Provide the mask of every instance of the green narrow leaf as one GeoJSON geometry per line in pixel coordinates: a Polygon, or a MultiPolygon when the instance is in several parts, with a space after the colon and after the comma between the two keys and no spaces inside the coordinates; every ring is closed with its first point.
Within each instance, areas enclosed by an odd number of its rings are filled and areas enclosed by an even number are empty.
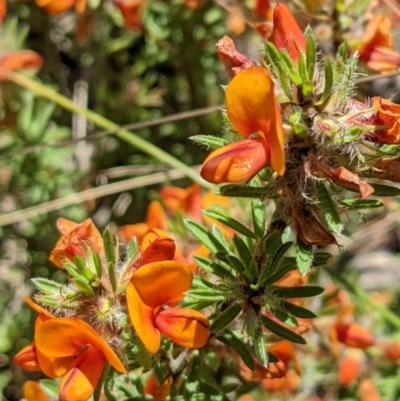
{"type": "Polygon", "coordinates": [[[57,295],[61,293],[62,288],[62,284],[57,283],[51,280],[50,280],[43,278],[33,278],[35,279],[31,279],[36,288],[45,293],[51,295],[49,294],[57,295]]]}
{"type": "Polygon", "coordinates": [[[312,265],[314,267],[324,266],[328,264],[333,260],[333,256],[329,253],[319,252],[313,254],[313,258],[312,265]]]}
{"type": "Polygon", "coordinates": [[[302,84],[302,80],[299,74],[298,73],[297,68],[294,64],[293,60],[287,52],[282,50],[280,53],[281,55],[282,65],[286,72],[289,76],[291,80],[296,86],[300,86],[302,84]]]}
{"type": "Polygon", "coordinates": [[[282,305],[283,308],[294,316],[299,318],[306,319],[311,319],[317,317],[313,312],[305,308],[296,305],[289,302],[284,302],[282,305]]]}
{"type": "Polygon", "coordinates": [[[203,214],[219,222],[248,237],[256,239],[258,237],[253,232],[241,223],[238,221],[229,216],[227,216],[220,212],[215,210],[203,210],[203,214]]]}
{"type": "Polygon", "coordinates": [[[63,265],[63,267],[70,275],[71,276],[80,280],[85,280],[89,285],[89,281],[85,278],[87,277],[84,276],[79,272],[74,264],[68,260],[66,260],[63,265]]]}
{"type": "Polygon", "coordinates": [[[139,252],[139,245],[137,240],[136,237],[133,237],[128,244],[126,252],[127,252],[127,258],[129,261],[133,261],[137,256],[139,252]]]}
{"type": "Polygon", "coordinates": [[[85,277],[85,279],[77,277],[78,278],[74,278],[73,281],[76,287],[83,293],[88,296],[94,296],[94,292],[93,289],[87,281],[85,277]]]}
{"type": "Polygon", "coordinates": [[[277,75],[279,75],[280,71],[280,66],[282,62],[280,53],[273,43],[269,41],[266,42],[266,47],[265,49],[267,57],[277,75]]]}
{"type": "Polygon", "coordinates": [[[262,198],[266,195],[266,188],[259,188],[251,186],[245,185],[224,185],[219,188],[218,193],[221,195],[229,197],[252,198],[262,198]]]}
{"type": "Polygon", "coordinates": [[[266,264],[262,268],[259,280],[261,286],[264,286],[266,281],[268,277],[275,273],[278,266],[285,254],[293,244],[290,240],[289,242],[283,243],[275,252],[268,255],[266,264]]]}
{"type": "Polygon", "coordinates": [[[225,139],[213,136],[205,135],[196,135],[188,138],[193,141],[196,145],[208,147],[206,148],[210,149],[218,149],[229,144],[229,141],[225,139]]]}
{"type": "Polygon", "coordinates": [[[382,201],[374,199],[347,199],[340,202],[344,203],[347,206],[351,207],[353,209],[367,209],[378,208],[384,206],[384,204],[382,201]]]}
{"type": "Polygon", "coordinates": [[[308,79],[308,73],[306,67],[306,58],[303,52],[301,52],[297,62],[298,62],[298,66],[299,74],[304,84],[308,79]]]}
{"type": "Polygon", "coordinates": [[[324,71],[324,80],[325,78],[324,89],[322,95],[317,104],[322,104],[328,99],[331,94],[333,86],[334,76],[333,71],[333,67],[332,62],[328,59],[325,60],[324,71]]]}
{"type": "Polygon", "coordinates": [[[259,199],[252,199],[252,213],[253,225],[254,231],[258,238],[262,238],[263,237],[265,233],[266,217],[265,206],[263,202],[259,199]]]}
{"type": "Polygon", "coordinates": [[[99,256],[97,252],[93,251],[92,255],[93,261],[97,275],[97,276],[100,280],[102,276],[102,264],[99,256]]]}
{"type": "Polygon", "coordinates": [[[334,232],[338,234],[342,231],[343,227],[339,214],[336,209],[335,205],[325,184],[321,183],[317,183],[316,190],[317,196],[326,222],[329,228],[334,232]]]}
{"type": "Polygon", "coordinates": [[[293,316],[289,313],[286,311],[278,309],[272,311],[276,318],[277,318],[283,323],[288,326],[293,328],[298,327],[298,323],[294,316],[293,316]]]}
{"type": "Polygon", "coordinates": [[[255,364],[254,359],[249,348],[236,333],[230,330],[226,329],[223,336],[218,336],[217,339],[223,343],[226,344],[236,350],[239,355],[247,367],[252,371],[255,369],[255,364]]]}
{"type": "Polygon", "coordinates": [[[223,266],[217,263],[213,262],[208,259],[198,256],[193,255],[193,260],[197,263],[199,267],[208,272],[212,274],[214,274],[222,278],[228,278],[234,280],[235,280],[235,276],[227,269],[223,266]]]}
{"type": "Polygon", "coordinates": [[[313,255],[312,246],[310,245],[305,244],[301,241],[299,237],[297,237],[296,250],[296,261],[297,267],[299,270],[301,274],[305,274],[309,271],[312,264],[313,259],[313,255]]]}
{"type": "Polygon", "coordinates": [[[306,62],[307,66],[306,67],[308,74],[308,80],[312,83],[313,83],[316,63],[316,48],[315,41],[313,37],[311,29],[307,29],[305,33],[306,37],[306,62]]]}
{"type": "Polygon", "coordinates": [[[207,301],[211,301],[215,302],[222,301],[226,300],[226,294],[225,292],[201,288],[203,289],[191,289],[187,294],[189,297],[201,300],[207,301]]]}
{"type": "Polygon", "coordinates": [[[213,289],[215,286],[215,284],[211,283],[203,278],[202,278],[198,276],[193,276],[192,287],[193,288],[198,288],[213,289]]]}
{"type": "MultiPolygon", "coordinates": [[[[400,195],[400,188],[395,187],[386,185],[372,183],[368,183],[374,188],[374,192],[373,195],[376,196],[380,196],[384,197],[389,196],[396,196],[400,195]]],[[[345,187],[350,191],[359,193],[358,189],[350,187],[345,187]]]]}
{"type": "Polygon", "coordinates": [[[93,279],[93,275],[91,271],[87,267],[85,261],[81,256],[77,255],[74,256],[74,261],[75,265],[78,269],[81,274],[86,277],[89,281],[93,279]]]}
{"type": "Polygon", "coordinates": [[[257,359],[261,365],[261,366],[266,367],[268,366],[268,355],[266,351],[265,338],[264,340],[263,332],[261,327],[260,320],[258,323],[259,327],[254,331],[253,338],[253,345],[255,354],[257,359]]]}
{"type": "Polygon", "coordinates": [[[225,250],[224,246],[210,233],[206,229],[200,225],[188,219],[187,218],[184,222],[186,227],[189,231],[198,241],[209,249],[212,253],[216,253],[220,251],[224,252],[225,250]]]}
{"type": "Polygon", "coordinates": [[[269,318],[261,314],[260,319],[261,317],[261,322],[265,328],[266,328],[273,333],[279,336],[292,342],[302,344],[306,344],[306,342],[304,338],[288,329],[269,318]]]}
{"type": "Polygon", "coordinates": [[[229,247],[225,237],[221,229],[217,224],[213,224],[212,228],[211,229],[212,233],[217,240],[221,243],[224,248],[225,249],[229,249],[229,247]]]}
{"type": "Polygon", "coordinates": [[[281,262],[276,269],[276,272],[265,279],[264,284],[266,286],[273,284],[282,278],[289,272],[297,269],[296,261],[295,258],[289,257],[284,257],[281,262]]]}
{"type": "Polygon", "coordinates": [[[116,291],[117,285],[115,270],[117,259],[115,251],[116,247],[116,243],[114,241],[117,239],[111,233],[111,232],[108,226],[103,233],[103,239],[105,254],[106,264],[109,280],[113,291],[116,291]]]}
{"type": "Polygon", "coordinates": [[[221,330],[234,320],[241,311],[242,309],[242,304],[238,302],[230,306],[222,312],[218,312],[217,316],[213,321],[211,325],[211,330],[212,332],[216,332],[221,330]]]}
{"type": "Polygon", "coordinates": [[[235,234],[234,235],[232,240],[235,246],[237,253],[237,254],[246,266],[247,265],[252,261],[252,256],[246,244],[241,237],[240,237],[235,234]]]}
{"type": "Polygon", "coordinates": [[[274,286],[270,289],[272,290],[275,296],[282,298],[300,298],[313,297],[319,295],[324,292],[324,288],[317,286],[310,286],[306,285],[304,286],[286,287],[274,286]]]}

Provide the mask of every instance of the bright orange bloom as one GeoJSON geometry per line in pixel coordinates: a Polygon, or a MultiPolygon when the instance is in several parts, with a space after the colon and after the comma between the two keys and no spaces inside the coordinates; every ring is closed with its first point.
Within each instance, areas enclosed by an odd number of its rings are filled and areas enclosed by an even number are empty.
{"type": "Polygon", "coordinates": [[[184,298],[184,293],[190,289],[192,281],[192,274],[188,267],[174,261],[162,261],[144,265],[134,273],[127,290],[127,304],[131,322],[139,337],[148,350],[154,354],[159,350],[161,341],[161,333],[182,347],[193,348],[201,348],[207,343],[209,335],[209,323],[206,317],[198,311],[174,307],[184,298]]]}
{"type": "Polygon", "coordinates": [[[44,9],[44,11],[50,15],[57,15],[69,10],[74,7],[78,13],[83,13],[86,7],[86,0],[36,0],[36,4],[40,7],[44,9]]]}
{"type": "Polygon", "coordinates": [[[366,329],[357,323],[343,323],[339,321],[334,325],[334,329],[336,333],[338,341],[348,346],[356,348],[363,349],[367,348],[374,344],[374,338],[370,332],[366,329]]]}
{"type": "Polygon", "coordinates": [[[84,251],[81,245],[86,242],[93,246],[94,250],[101,255],[104,253],[104,246],[101,234],[100,234],[91,219],[87,219],[80,224],[61,218],[57,219],[57,226],[59,230],[63,235],[57,243],[50,255],[49,260],[53,262],[56,266],[61,268],[64,259],[68,259],[73,260],[75,255],[84,256],[84,251]]]}
{"type": "Polygon", "coordinates": [[[379,15],[377,15],[372,17],[367,25],[365,32],[362,39],[362,43],[358,49],[360,61],[366,64],[371,70],[379,72],[392,72],[396,70],[400,64],[400,55],[394,51],[394,45],[393,38],[391,34],[391,24],[390,19],[379,15]]]}
{"type": "Polygon", "coordinates": [[[145,0],[114,0],[114,4],[119,8],[121,12],[125,22],[125,27],[128,29],[141,32],[143,28],[141,20],[141,15],[142,9],[145,3],[145,0]]]}
{"type": "Polygon", "coordinates": [[[3,21],[7,13],[7,7],[6,0],[0,0],[0,21],[3,21]]]}
{"type": "Polygon", "coordinates": [[[370,378],[364,378],[360,383],[359,387],[358,388],[358,396],[360,401],[382,401],[382,398],[378,390],[373,382],[370,378]]]}
{"type": "Polygon", "coordinates": [[[352,383],[359,377],[362,367],[364,363],[364,356],[363,352],[357,349],[346,349],[344,357],[341,358],[339,365],[339,374],[338,372],[339,379],[339,383],[343,386],[348,386],[352,383]]]}
{"type": "MultiPolygon", "coordinates": [[[[0,66],[12,71],[15,71],[23,69],[33,69],[40,68],[43,64],[43,59],[40,55],[33,51],[29,50],[20,50],[18,51],[13,51],[6,53],[0,57],[0,66]]],[[[3,70],[0,75],[0,80],[7,80],[7,73],[3,70]]]]}
{"type": "Polygon", "coordinates": [[[39,383],[34,381],[29,380],[24,383],[23,390],[23,394],[26,401],[50,401],[46,394],[45,393],[42,387],[39,383]]]}
{"type": "Polygon", "coordinates": [[[273,30],[271,40],[278,50],[287,50],[293,61],[297,61],[300,55],[298,48],[305,52],[306,50],[306,40],[304,35],[292,14],[287,6],[283,4],[277,4],[274,9],[273,18],[273,30]]]}
{"type": "Polygon", "coordinates": [[[173,382],[172,376],[167,377],[163,383],[159,383],[154,373],[151,373],[145,384],[144,389],[144,394],[148,394],[153,396],[153,401],[164,401],[169,394],[170,388],[173,382]]]}
{"type": "Polygon", "coordinates": [[[171,186],[166,186],[159,190],[162,201],[166,208],[168,212],[173,213],[178,211],[186,214],[197,220],[200,220],[201,214],[201,188],[199,184],[195,183],[184,189],[179,187],[171,186]]]}
{"type": "Polygon", "coordinates": [[[36,330],[35,338],[40,366],[43,372],[51,378],[62,377],[59,387],[59,399],[63,401],[86,401],[93,393],[101,377],[106,361],[110,363],[118,372],[127,373],[126,369],[118,357],[114,352],[92,327],[83,321],[75,318],[55,318],[46,321],[36,330]]]}
{"type": "Polygon", "coordinates": [[[371,142],[386,144],[400,144],[400,105],[394,103],[380,97],[373,97],[372,102],[373,106],[376,111],[376,115],[372,121],[374,125],[383,126],[382,129],[372,136],[368,138],[371,142]]]}
{"type": "Polygon", "coordinates": [[[272,15],[272,11],[271,4],[270,0],[256,0],[255,3],[253,10],[255,14],[256,14],[260,17],[266,19],[271,19],[272,15]]]}
{"type": "Polygon", "coordinates": [[[244,139],[240,141],[223,147],[211,153],[204,162],[201,172],[202,177],[212,183],[235,182],[249,179],[269,163],[277,173],[282,175],[285,170],[284,142],[281,115],[274,94],[274,83],[269,73],[265,68],[254,66],[239,72],[229,84],[225,94],[227,113],[232,125],[244,139]]]}
{"type": "Polygon", "coordinates": [[[157,201],[152,201],[148,206],[144,223],[138,223],[119,227],[118,232],[122,241],[129,242],[135,236],[139,243],[143,240],[144,236],[154,229],[166,230],[166,217],[162,205],[157,201]]]}

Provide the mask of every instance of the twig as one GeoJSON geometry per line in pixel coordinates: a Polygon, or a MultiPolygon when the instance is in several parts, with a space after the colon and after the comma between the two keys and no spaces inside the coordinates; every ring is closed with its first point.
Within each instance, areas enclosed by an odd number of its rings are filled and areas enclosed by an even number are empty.
{"type": "Polygon", "coordinates": [[[371,75],[364,77],[359,78],[355,80],[355,82],[356,84],[368,82],[381,79],[395,77],[399,75],[400,75],[400,71],[396,71],[396,72],[388,74],[377,74],[371,75]]]}
{"type": "Polygon", "coordinates": [[[71,195],[47,202],[22,210],[17,211],[4,215],[0,216],[0,226],[3,226],[29,219],[33,217],[60,209],[69,206],[105,196],[133,189],[151,185],[163,182],[168,179],[173,180],[185,177],[185,172],[180,169],[175,169],[165,173],[157,173],[145,176],[133,178],[95,188],[93,188],[71,195]]]}

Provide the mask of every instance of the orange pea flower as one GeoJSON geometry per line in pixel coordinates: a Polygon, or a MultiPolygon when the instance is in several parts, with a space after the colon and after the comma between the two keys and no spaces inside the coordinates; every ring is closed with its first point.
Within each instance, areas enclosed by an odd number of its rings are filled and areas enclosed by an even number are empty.
{"type": "Polygon", "coordinates": [[[104,252],[104,246],[101,234],[100,234],[91,219],[87,219],[80,224],[62,218],[57,219],[57,227],[61,233],[62,236],[51,253],[49,258],[56,266],[61,268],[63,260],[67,258],[68,259],[73,260],[75,255],[84,256],[84,251],[82,247],[82,243],[87,242],[91,244],[96,252],[98,252],[101,256],[104,252]]]}
{"type": "Polygon", "coordinates": [[[6,0],[0,0],[0,21],[3,21],[6,16],[7,12],[7,5],[6,0]]]}
{"type": "Polygon", "coordinates": [[[44,11],[50,15],[57,15],[69,10],[74,7],[78,13],[83,13],[86,7],[86,0],[36,0],[36,5],[44,9],[44,11]]]}
{"type": "MultiPolygon", "coordinates": [[[[13,364],[17,365],[28,371],[41,371],[41,367],[39,363],[37,350],[35,340],[28,345],[22,349],[19,353],[14,356],[13,360],[13,364]]],[[[56,317],[52,314],[32,301],[31,297],[25,296],[24,299],[27,304],[40,315],[36,318],[35,327],[36,332],[42,324],[48,320],[56,317]]]]}
{"type": "Polygon", "coordinates": [[[127,373],[126,369],[118,357],[114,352],[92,327],[83,321],[75,318],[53,318],[40,325],[35,334],[35,338],[41,370],[48,376],[52,378],[61,377],[58,394],[61,401],[86,401],[93,393],[100,379],[107,360],[118,372],[127,373]]]}
{"type": "Polygon", "coordinates": [[[281,176],[285,170],[284,140],[281,117],[274,93],[274,83],[269,73],[265,68],[254,66],[239,72],[229,84],[225,94],[227,113],[232,125],[244,139],[221,148],[211,153],[204,162],[201,172],[202,177],[211,183],[236,182],[249,179],[268,164],[281,176]]]}
{"type": "Polygon", "coordinates": [[[164,401],[169,394],[170,388],[173,382],[172,376],[168,376],[162,383],[159,383],[153,371],[145,383],[144,390],[144,394],[153,395],[153,401],[164,401]]]}
{"type": "Polygon", "coordinates": [[[3,70],[3,68],[9,70],[14,71],[26,69],[33,69],[40,68],[43,64],[43,59],[40,55],[33,51],[29,50],[21,50],[17,51],[12,51],[4,53],[0,58],[0,67],[3,67],[0,74],[0,81],[7,80],[7,71],[3,70]]]}
{"type": "Polygon", "coordinates": [[[267,19],[271,19],[272,10],[270,2],[272,1],[268,0],[256,0],[254,6],[253,10],[255,14],[262,18],[267,19]]]}
{"type": "Polygon", "coordinates": [[[179,187],[171,186],[166,186],[159,190],[162,201],[168,212],[173,213],[180,211],[188,215],[197,220],[200,220],[201,214],[201,188],[199,184],[195,183],[184,189],[179,187]]]}
{"type": "Polygon", "coordinates": [[[393,38],[391,34],[391,24],[390,19],[379,15],[374,15],[367,25],[362,40],[362,42],[358,49],[360,61],[366,64],[371,70],[379,72],[394,72],[400,65],[400,54],[395,52],[393,38]]]}
{"type": "Polygon", "coordinates": [[[306,40],[304,35],[291,12],[287,6],[283,4],[277,4],[274,9],[273,18],[273,28],[271,42],[280,50],[287,50],[293,61],[297,61],[300,55],[298,48],[305,52],[306,50],[306,40]]]}
{"type": "Polygon", "coordinates": [[[346,349],[345,354],[341,359],[339,365],[338,379],[340,384],[343,386],[348,386],[356,380],[359,376],[361,372],[362,368],[365,363],[364,359],[364,355],[362,351],[358,349],[346,349]]]}
{"type": "Polygon", "coordinates": [[[372,104],[377,113],[373,119],[372,123],[379,126],[382,126],[382,129],[372,136],[368,138],[371,142],[386,144],[400,144],[400,105],[394,103],[380,97],[372,97],[372,104]]]}
{"type": "Polygon", "coordinates": [[[183,299],[184,293],[190,289],[192,281],[192,274],[188,267],[174,261],[162,261],[144,265],[134,273],[127,289],[127,304],[131,322],[139,337],[148,350],[154,354],[159,350],[161,341],[161,334],[183,347],[192,348],[201,348],[207,343],[209,335],[209,323],[206,317],[198,311],[175,307],[183,299]]]}
{"type": "Polygon", "coordinates": [[[24,383],[23,390],[23,394],[26,401],[50,401],[46,394],[45,393],[42,387],[39,383],[34,381],[29,380],[24,383]]]}
{"type": "Polygon", "coordinates": [[[114,4],[118,7],[121,12],[125,22],[125,27],[128,29],[141,32],[143,28],[141,20],[141,15],[142,9],[145,3],[145,0],[114,0],[114,4]]]}
{"type": "Polygon", "coordinates": [[[166,221],[166,217],[162,205],[157,201],[152,201],[148,206],[144,223],[138,223],[119,227],[118,232],[120,237],[123,242],[129,242],[135,236],[140,243],[147,233],[148,234],[151,230],[156,229],[165,230],[167,227],[166,221]]]}

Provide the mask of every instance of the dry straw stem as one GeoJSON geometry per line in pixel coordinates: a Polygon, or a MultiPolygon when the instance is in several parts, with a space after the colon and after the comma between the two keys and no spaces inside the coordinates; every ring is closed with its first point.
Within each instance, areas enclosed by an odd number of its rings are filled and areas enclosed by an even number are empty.
{"type": "Polygon", "coordinates": [[[1,216],[0,217],[0,226],[4,226],[26,220],[36,216],[57,210],[69,206],[91,200],[101,197],[133,189],[160,183],[169,180],[179,179],[185,177],[186,174],[180,169],[175,169],[165,173],[162,172],[140,177],[133,178],[95,188],[90,189],[71,195],[40,204],[23,210],[17,211],[1,216]]]}

